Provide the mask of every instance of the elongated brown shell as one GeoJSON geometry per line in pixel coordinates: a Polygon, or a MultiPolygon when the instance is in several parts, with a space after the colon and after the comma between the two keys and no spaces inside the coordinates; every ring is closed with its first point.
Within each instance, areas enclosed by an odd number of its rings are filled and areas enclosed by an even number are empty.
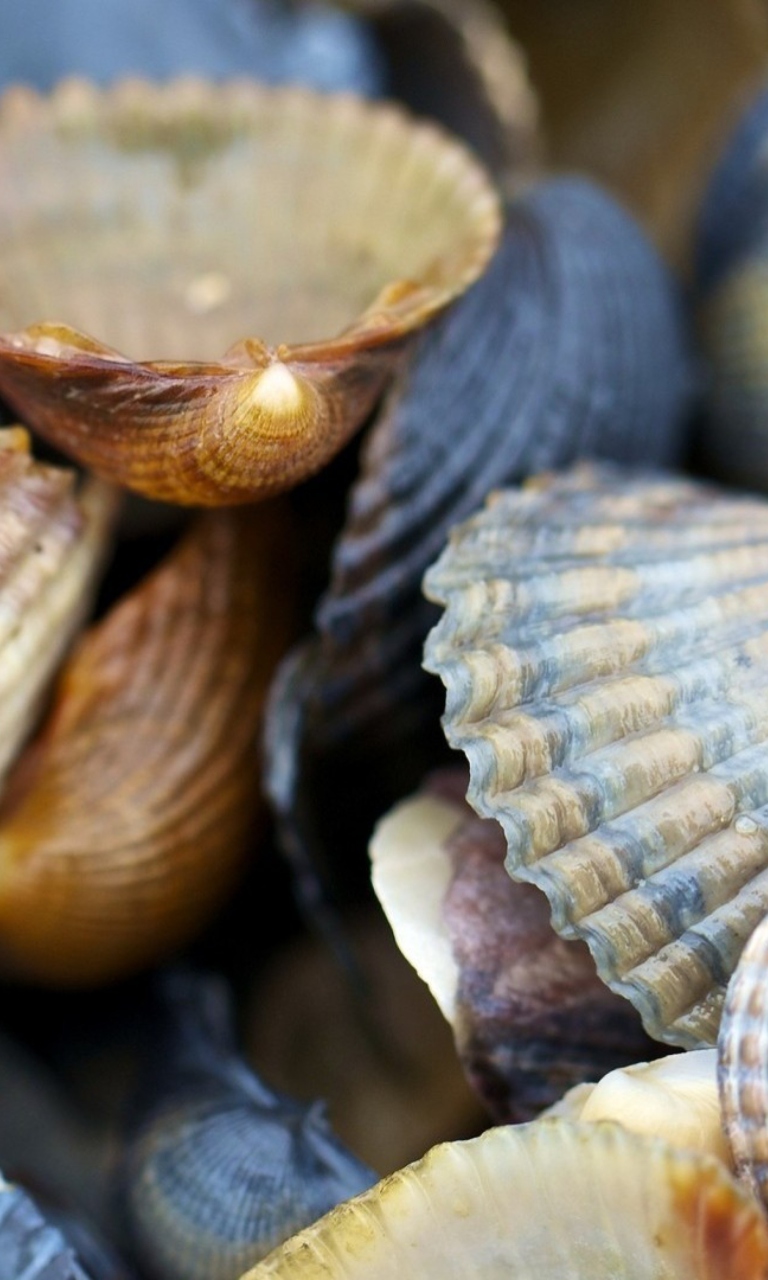
{"type": "Polygon", "coordinates": [[[0,957],[10,972],[53,985],[94,984],[128,973],[173,951],[198,930],[233,885],[259,801],[254,781],[256,739],[265,687],[284,640],[287,593],[275,590],[276,562],[285,563],[285,538],[273,507],[239,513],[222,512],[201,517],[164,563],[83,638],[63,674],[52,713],[42,733],[10,779],[7,799],[0,813],[0,957]]]}
{"type": "Polygon", "coordinates": [[[30,731],[57,667],[91,605],[97,571],[105,554],[115,503],[114,494],[100,483],[86,483],[78,493],[73,471],[36,462],[30,455],[28,434],[20,428],[0,429],[0,778],[4,775],[30,731]]]}
{"type": "Polygon", "coordinates": [[[248,1274],[247,1280],[264,1280],[271,1276],[309,1280],[396,1280],[396,1276],[446,1280],[474,1275],[495,1280],[645,1280],[763,1280],[768,1272],[768,1226],[757,1203],[737,1186],[718,1159],[676,1150],[662,1141],[632,1134],[615,1125],[582,1125],[544,1119],[525,1126],[494,1129],[472,1141],[437,1146],[422,1159],[333,1211],[313,1227],[301,1232],[248,1274]]]}
{"type": "Polygon", "coordinates": [[[736,1173],[764,1204],[768,1204],[768,1025],[768,919],[757,927],[748,942],[729,984],[718,1041],[718,1080],[724,1125],[733,1156],[736,1173]]]}
{"type": "Polygon", "coordinates": [[[9,91],[0,104],[0,392],[36,430],[94,471],[153,498],[206,505],[243,502],[288,488],[323,465],[359,426],[398,365],[406,338],[478,278],[495,247],[500,227],[499,203],[482,170],[463,148],[430,125],[415,123],[394,107],[243,82],[216,85],[190,80],[159,86],[130,81],[103,92],[78,81],[67,83],[46,99],[26,90],[9,91]]]}
{"type": "Polygon", "coordinates": [[[652,1037],[691,1047],[715,1042],[727,981],[751,932],[768,907],[768,504],[690,482],[584,469],[496,496],[482,513],[453,532],[449,546],[425,578],[428,595],[448,607],[427,641],[425,663],[447,685],[446,735],[470,761],[469,801],[480,815],[499,819],[507,839],[507,867],[513,877],[537,884],[548,895],[558,933],[587,940],[603,980],[634,1003],[652,1037]]]}

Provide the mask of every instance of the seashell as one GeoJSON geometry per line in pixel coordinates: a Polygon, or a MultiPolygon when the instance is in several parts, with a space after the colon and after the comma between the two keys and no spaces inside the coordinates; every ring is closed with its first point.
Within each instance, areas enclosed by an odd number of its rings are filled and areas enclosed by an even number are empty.
{"type": "Polygon", "coordinates": [[[723,1121],[737,1175],[764,1205],[768,1202],[768,1066],[765,1049],[768,1020],[766,1016],[766,965],[768,961],[768,922],[762,920],[749,939],[729,984],[718,1040],[718,1079],[723,1121]]]}
{"type": "Polygon", "coordinates": [[[469,803],[481,816],[498,818],[507,840],[506,866],[512,876],[544,889],[558,934],[587,941],[603,980],[635,1005],[652,1037],[693,1048],[716,1040],[726,984],[750,933],[768,909],[766,814],[768,775],[764,615],[768,550],[768,504],[682,480],[584,468],[497,495],[480,514],[459,528],[424,582],[427,595],[447,608],[425,645],[425,664],[447,686],[446,737],[470,759],[469,803]]]}
{"type": "Polygon", "coordinates": [[[653,1280],[663,1276],[686,1280],[761,1280],[768,1265],[768,1228],[758,1205],[734,1181],[716,1158],[677,1150],[661,1140],[629,1133],[617,1124],[583,1125],[544,1119],[524,1126],[496,1128],[473,1140],[437,1146],[418,1163],[394,1175],[298,1235],[252,1270],[242,1280],[264,1280],[268,1277],[315,1277],[379,1280],[405,1274],[444,1280],[472,1275],[509,1280],[653,1280]]]}
{"type": "Polygon", "coordinates": [[[92,603],[97,572],[106,553],[115,507],[114,494],[100,483],[87,482],[77,491],[74,471],[37,462],[31,457],[29,437],[22,428],[0,428],[0,709],[0,775],[2,779],[32,729],[57,668],[92,603]]]}
{"type": "MultiPolygon", "coordinates": [[[[436,707],[420,664],[423,641],[437,614],[420,596],[420,578],[442,547],[452,523],[471,514],[492,488],[588,454],[667,465],[679,458],[694,381],[677,288],[635,223],[606,195],[584,181],[562,180],[545,183],[510,206],[502,246],[482,280],[425,338],[365,443],[360,474],[352,489],[346,523],[333,552],[331,580],[317,611],[317,635],[286,661],[272,691],[267,719],[267,786],[286,831],[286,845],[308,844],[296,798],[309,807],[311,758],[352,743],[356,758],[367,757],[359,789],[384,776],[383,757],[398,757],[397,784],[369,807],[375,815],[416,785],[434,756],[414,749],[419,732],[436,721],[436,707]],[[411,773],[401,745],[407,739],[411,773]]],[[[369,812],[361,838],[371,830],[369,812]]]]}
{"type": "Polygon", "coordinates": [[[27,1194],[19,1188],[7,1183],[0,1174],[0,1280],[89,1280],[74,1252],[56,1228],[48,1224],[27,1194]]]}
{"type": "Polygon", "coordinates": [[[273,1092],[254,1075],[234,1050],[231,1013],[221,986],[178,972],[167,976],[162,993],[166,1025],[152,1047],[143,1097],[138,1098],[120,1180],[120,1195],[138,1264],[157,1280],[233,1280],[278,1243],[344,1199],[371,1185],[375,1177],[335,1139],[318,1104],[304,1106],[273,1092]]]}
{"type": "Polygon", "coordinates": [[[413,112],[432,117],[467,143],[502,183],[519,184],[522,166],[529,169],[536,160],[539,147],[536,130],[538,111],[536,96],[529,82],[525,56],[510,34],[496,7],[485,0],[345,0],[345,7],[368,17],[386,60],[388,94],[406,103],[413,112]]]}
{"type": "Polygon", "coordinates": [[[764,92],[748,111],[734,133],[714,175],[701,210],[698,232],[696,285],[700,336],[710,375],[700,445],[702,461],[715,475],[764,489],[768,483],[768,443],[764,424],[768,405],[768,353],[764,333],[764,317],[768,296],[768,92],[764,92]]]}
{"type": "Polygon", "coordinates": [[[532,885],[514,884],[504,870],[505,841],[498,823],[476,818],[463,800],[467,775],[458,769],[435,774],[417,795],[399,804],[379,822],[371,841],[372,883],[402,951],[428,985],[455,1034],[457,1050],[469,1080],[497,1121],[528,1120],[558,1100],[567,1087],[597,1078],[654,1051],[629,1003],[607,990],[584,943],[560,940],[551,928],[546,897],[532,885]]]}
{"type": "Polygon", "coordinates": [[[241,866],[259,800],[253,781],[253,752],[266,685],[286,641],[288,593],[275,591],[276,574],[285,571],[286,543],[279,512],[271,505],[262,509],[202,515],[164,562],[82,639],[63,672],[49,720],[12,775],[0,814],[0,955],[8,972],[56,986],[99,983],[126,974],[169,954],[197,932],[229,892],[241,866]]]}
{"type": "Polygon", "coordinates": [[[362,23],[321,4],[297,7],[269,0],[166,0],[160,7],[147,0],[133,0],[129,6],[118,0],[61,0],[53,7],[45,0],[26,0],[23,18],[14,0],[0,0],[0,27],[4,33],[0,55],[0,85],[22,82],[48,92],[65,76],[80,75],[102,84],[136,72],[159,80],[190,73],[213,78],[247,74],[270,82],[303,82],[321,91],[341,90],[374,93],[381,89],[382,69],[373,38],[362,23]]]}
{"type": "Polygon", "coordinates": [[[615,1122],[635,1133],[660,1137],[675,1147],[713,1155],[731,1168],[730,1150],[723,1130],[717,1084],[716,1050],[708,1049],[679,1053],[650,1062],[636,1063],[610,1072],[595,1084],[583,1084],[571,1089],[547,1114],[570,1120],[590,1123],[615,1122]]]}
{"type": "Polygon", "coordinates": [[[478,1132],[488,1121],[454,1054],[451,1032],[425,986],[400,951],[382,914],[359,910],[344,916],[344,925],[364,982],[364,1000],[318,937],[304,937],[283,948],[274,955],[249,992],[245,1013],[247,1058],[260,1074],[298,1098],[324,1097],[335,1135],[380,1175],[397,1170],[438,1141],[478,1132]]]}
{"type": "Polygon", "coordinates": [[[234,81],[224,86],[181,80],[162,86],[127,81],[108,91],[71,81],[46,99],[26,90],[8,91],[0,108],[0,392],[33,429],[97,473],[153,498],[202,506],[244,502],[285,490],[321,468],[361,424],[401,361],[408,338],[478,278],[497,244],[499,203],[481,168],[458,143],[390,106],[234,81]]]}

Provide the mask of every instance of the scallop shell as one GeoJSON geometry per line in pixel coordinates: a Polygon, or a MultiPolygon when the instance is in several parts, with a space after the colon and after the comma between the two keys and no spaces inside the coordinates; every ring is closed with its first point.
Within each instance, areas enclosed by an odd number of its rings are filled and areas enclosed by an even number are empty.
{"type": "Polygon", "coordinates": [[[546,897],[532,885],[514,884],[504,871],[504,835],[496,822],[479,820],[461,798],[467,782],[464,769],[436,773],[416,796],[400,803],[378,823],[370,844],[373,884],[402,952],[425,980],[455,1033],[457,1051],[469,1079],[496,1121],[529,1120],[557,1101],[568,1086],[600,1078],[607,1072],[653,1054],[654,1044],[644,1036],[637,1013],[600,981],[585,943],[560,940],[550,925],[546,897]]]}
{"type": "Polygon", "coordinates": [[[762,1280],[768,1266],[768,1227],[757,1203],[737,1186],[717,1159],[676,1150],[661,1140],[631,1134],[616,1125],[582,1125],[546,1119],[522,1127],[497,1128],[472,1141],[436,1146],[422,1161],[399,1172],[295,1237],[242,1279],[265,1280],[269,1277],[386,1280],[405,1275],[446,1280],[472,1275],[509,1280],[659,1280],[662,1275],[687,1280],[762,1280]]]}
{"type": "Polygon", "coordinates": [[[28,434],[21,428],[0,429],[0,778],[5,774],[32,729],[57,668],[92,603],[97,573],[107,549],[115,506],[114,495],[102,484],[87,482],[78,490],[74,471],[36,462],[31,456],[28,434]]]}
{"type": "Polygon", "coordinates": [[[768,1203],[768,1056],[766,1049],[768,1018],[766,973],[768,966],[768,921],[762,921],[748,941],[729,986],[718,1041],[718,1077],[723,1119],[737,1174],[764,1205],[768,1203]]]}
{"type": "Polygon", "coordinates": [[[56,1228],[47,1223],[27,1194],[19,1188],[7,1183],[0,1174],[0,1280],[89,1280],[73,1251],[56,1228]]]}
{"type": "Polygon", "coordinates": [[[458,143],[390,106],[242,82],[220,85],[182,79],[163,86],[131,81],[103,91],[72,81],[46,99],[26,90],[8,91],[0,108],[0,392],[31,426],[92,470],[155,499],[209,505],[243,502],[288,488],[324,465],[364,419],[402,359],[407,338],[477,279],[497,244],[500,220],[498,201],[481,168],[458,143]]]}
{"type": "Polygon", "coordinates": [[[234,1050],[231,1012],[222,987],[189,974],[175,973],[167,977],[163,987],[164,1026],[153,1042],[143,1094],[135,1103],[133,1129],[124,1158],[120,1182],[120,1197],[138,1264],[156,1280],[232,1280],[288,1236],[346,1198],[371,1185],[375,1177],[333,1137],[320,1105],[305,1106],[273,1092],[254,1075],[234,1050]]]}
{"type": "Polygon", "coordinates": [[[690,1047],[715,1042],[727,982],[749,934],[768,909],[768,698],[765,625],[768,565],[768,504],[681,480],[583,469],[496,496],[483,512],[453,533],[449,546],[425,579],[427,595],[448,607],[426,644],[425,665],[447,685],[446,737],[469,756],[471,778],[468,799],[480,816],[497,818],[505,830],[509,873],[544,889],[560,936],[586,940],[607,985],[633,1002],[652,1037],[690,1047]]]}
{"type": "MultiPolygon", "coordinates": [[[[588,454],[664,464],[678,459],[695,384],[677,287],[634,222],[606,195],[586,182],[561,180],[544,184],[510,206],[502,246],[482,281],[423,340],[406,375],[388,401],[365,444],[359,476],[351,492],[346,523],[333,551],[331,582],[317,610],[317,636],[286,662],[272,692],[268,717],[268,787],[286,828],[300,824],[299,803],[310,807],[309,758],[350,743],[369,760],[368,777],[383,778],[382,757],[398,756],[397,786],[375,800],[374,814],[418,783],[431,757],[421,760],[413,744],[418,733],[435,722],[438,710],[420,666],[422,642],[437,614],[420,596],[421,576],[441,549],[452,523],[469,515],[495,486],[588,454]],[[407,739],[411,774],[400,745],[407,739]]],[[[309,836],[287,832],[286,842],[299,847],[309,836]]]]}
{"type": "Polygon", "coordinates": [[[419,114],[430,116],[468,143],[499,180],[514,184],[520,181],[521,165],[531,167],[539,150],[537,132],[538,102],[528,79],[526,59],[494,5],[484,0],[345,0],[345,7],[369,18],[386,59],[389,92],[419,114]]]}
{"type": "Polygon", "coordinates": [[[202,515],[166,560],[80,641],[61,677],[52,711],[40,735],[11,776],[0,816],[0,955],[8,972],[57,986],[95,984],[126,974],[169,954],[197,932],[229,892],[240,869],[260,800],[253,781],[254,751],[266,686],[286,642],[289,593],[275,589],[277,574],[285,572],[287,546],[280,513],[271,505],[259,509],[202,515]]]}
{"type": "Polygon", "coordinates": [[[739,124],[713,178],[699,218],[697,287],[700,337],[711,374],[700,446],[704,462],[715,475],[765,489],[768,484],[768,439],[764,425],[768,408],[768,350],[764,319],[768,298],[768,92],[763,92],[739,124]]]}

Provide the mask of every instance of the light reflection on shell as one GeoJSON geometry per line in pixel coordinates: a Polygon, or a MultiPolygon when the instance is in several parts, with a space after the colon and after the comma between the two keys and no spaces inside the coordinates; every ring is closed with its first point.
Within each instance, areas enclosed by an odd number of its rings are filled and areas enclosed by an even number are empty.
{"type": "Polygon", "coordinates": [[[426,643],[425,665],[447,685],[446,736],[471,762],[470,802],[481,816],[498,818],[505,832],[509,873],[538,885],[548,895],[558,933],[587,940],[605,982],[636,1005],[651,1036],[689,1047],[715,1042],[727,982],[747,938],[768,907],[768,504],[682,481],[584,469],[496,496],[482,513],[455,531],[445,552],[426,577],[426,591],[447,609],[426,643]]]}

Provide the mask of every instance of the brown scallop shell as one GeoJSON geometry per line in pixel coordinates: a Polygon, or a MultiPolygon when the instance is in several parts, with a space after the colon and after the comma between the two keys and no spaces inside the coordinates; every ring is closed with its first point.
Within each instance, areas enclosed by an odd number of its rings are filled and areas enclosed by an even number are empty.
{"type": "Polygon", "coordinates": [[[285,537],[272,503],[264,508],[202,515],[166,561],[83,638],[63,672],[50,718],[12,776],[0,817],[0,956],[7,972],[56,986],[94,984],[126,974],[175,950],[204,924],[231,888],[240,867],[259,801],[254,775],[257,732],[266,684],[285,641],[286,594],[275,587],[276,564],[285,560],[285,537]]]}
{"type": "Polygon", "coordinates": [[[391,106],[240,81],[220,85],[185,79],[162,86],[132,80],[106,90],[71,81],[46,98],[22,89],[8,91],[0,108],[0,392],[31,427],[97,473],[156,499],[210,505],[244,502],[284,490],[322,467],[361,423],[398,365],[407,338],[478,278],[495,247],[500,229],[500,204],[481,167],[459,143],[391,106]]]}
{"type": "Polygon", "coordinates": [[[736,1184],[718,1159],[679,1150],[658,1139],[633,1134],[614,1124],[588,1125],[547,1118],[525,1126],[496,1128],[469,1142],[444,1144],[295,1236],[247,1274],[242,1280],[318,1280],[394,1280],[398,1277],[450,1280],[480,1275],[489,1280],[629,1280],[763,1280],[768,1272],[768,1225],[757,1203],[736,1184]]]}
{"type": "Polygon", "coordinates": [[[78,490],[74,471],[39,463],[31,457],[27,432],[20,428],[0,429],[0,779],[5,774],[32,728],[61,659],[79,629],[92,602],[97,572],[105,555],[115,508],[115,494],[99,482],[87,482],[78,490]]]}

